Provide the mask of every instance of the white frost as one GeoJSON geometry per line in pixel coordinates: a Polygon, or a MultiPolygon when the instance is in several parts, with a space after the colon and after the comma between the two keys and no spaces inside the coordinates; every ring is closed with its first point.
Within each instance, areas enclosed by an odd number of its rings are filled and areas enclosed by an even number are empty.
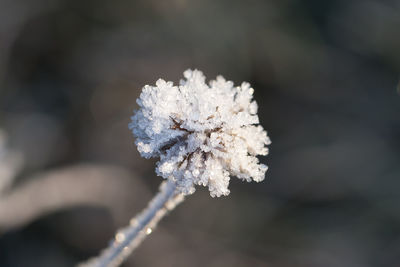
{"type": "Polygon", "coordinates": [[[196,70],[186,70],[184,74],[185,79],[180,81],[180,86],[174,86],[172,82],[167,82],[161,79],[156,82],[156,86],[145,86],[137,102],[140,107],[135,113],[129,126],[136,138],[136,144],[139,152],[146,158],[160,157],[156,170],[158,175],[176,182],[180,191],[186,195],[195,192],[194,185],[208,186],[211,196],[229,195],[228,186],[231,175],[247,181],[253,180],[257,182],[263,181],[267,166],[258,162],[257,155],[268,155],[268,149],[266,145],[270,144],[270,140],[262,126],[258,125],[257,106],[256,102],[252,100],[254,89],[246,82],[235,88],[232,81],[227,81],[220,75],[207,86],[203,72],[196,70]]]}

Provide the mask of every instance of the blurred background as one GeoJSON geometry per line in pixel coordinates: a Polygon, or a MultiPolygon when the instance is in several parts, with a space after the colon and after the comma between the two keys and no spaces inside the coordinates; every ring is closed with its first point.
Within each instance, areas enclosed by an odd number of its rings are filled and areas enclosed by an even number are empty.
{"type": "Polygon", "coordinates": [[[161,179],[154,174],[154,161],[140,158],[127,125],[143,84],[153,84],[160,77],[177,82],[186,68],[199,68],[210,80],[220,74],[236,83],[247,81],[253,85],[261,122],[271,137],[270,155],[260,159],[271,167],[262,183],[245,183],[232,178],[230,196],[212,200],[206,188],[200,188],[163,221],[153,233],[123,266],[220,266],[329,267],[400,266],[400,52],[400,1],[356,0],[323,1],[315,0],[250,1],[227,0],[216,1],[172,0],[87,0],[0,0],[0,267],[36,266],[71,266],[98,253],[113,236],[116,229],[127,224],[130,217],[142,209],[157,189],[161,179]]]}

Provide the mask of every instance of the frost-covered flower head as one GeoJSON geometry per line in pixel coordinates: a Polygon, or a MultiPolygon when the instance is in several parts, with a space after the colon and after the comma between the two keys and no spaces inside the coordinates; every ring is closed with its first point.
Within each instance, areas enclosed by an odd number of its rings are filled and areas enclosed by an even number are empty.
{"type": "Polygon", "coordinates": [[[156,82],[156,86],[145,85],[137,102],[140,108],[132,117],[132,122],[128,125],[136,138],[136,144],[139,152],[146,158],[159,157],[156,169],[158,175],[176,182],[178,190],[186,195],[195,192],[194,185],[208,186],[211,196],[229,195],[228,186],[231,175],[247,181],[253,180],[257,182],[263,181],[267,166],[259,163],[256,155],[267,155],[270,141],[265,130],[259,124],[256,102],[252,100],[253,96],[253,90],[248,83],[243,82],[241,86],[235,87],[232,81],[227,81],[220,75],[207,86],[203,72],[196,70],[186,70],[184,74],[185,79],[180,81],[180,86],[174,86],[172,82],[167,82],[161,79],[156,82]]]}

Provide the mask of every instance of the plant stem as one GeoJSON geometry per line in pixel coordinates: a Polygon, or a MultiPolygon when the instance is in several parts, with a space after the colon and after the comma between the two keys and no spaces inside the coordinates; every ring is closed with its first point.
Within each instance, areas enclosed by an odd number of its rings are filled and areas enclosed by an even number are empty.
{"type": "Polygon", "coordinates": [[[79,267],[112,267],[119,266],[132,252],[135,248],[139,246],[144,239],[151,233],[161,219],[178,204],[183,201],[184,197],[181,193],[176,193],[176,186],[175,182],[169,180],[161,184],[159,191],[155,197],[151,200],[146,209],[130,220],[130,225],[117,231],[114,239],[110,243],[109,247],[104,250],[99,256],[79,265],[79,267]]]}

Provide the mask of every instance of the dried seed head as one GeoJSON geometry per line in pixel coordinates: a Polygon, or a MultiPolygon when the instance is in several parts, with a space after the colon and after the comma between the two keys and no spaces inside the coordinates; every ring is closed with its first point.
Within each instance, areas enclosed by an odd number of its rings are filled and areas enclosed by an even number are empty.
{"type": "Polygon", "coordinates": [[[174,86],[172,82],[167,82],[161,79],[156,82],[156,86],[145,86],[137,102],[140,107],[135,113],[129,126],[136,138],[136,144],[141,155],[147,158],[154,157],[160,157],[156,170],[157,174],[164,178],[174,180],[177,184],[180,191],[185,194],[190,194],[195,191],[194,184],[208,186],[211,196],[229,195],[228,186],[231,175],[247,181],[253,180],[257,182],[263,181],[267,166],[258,162],[257,155],[267,155],[270,141],[265,130],[259,124],[256,102],[252,100],[254,91],[249,84],[244,82],[241,86],[235,87],[231,81],[227,81],[220,75],[207,86],[203,72],[196,70],[186,70],[184,74],[185,79],[180,81],[180,86],[174,86]]]}

